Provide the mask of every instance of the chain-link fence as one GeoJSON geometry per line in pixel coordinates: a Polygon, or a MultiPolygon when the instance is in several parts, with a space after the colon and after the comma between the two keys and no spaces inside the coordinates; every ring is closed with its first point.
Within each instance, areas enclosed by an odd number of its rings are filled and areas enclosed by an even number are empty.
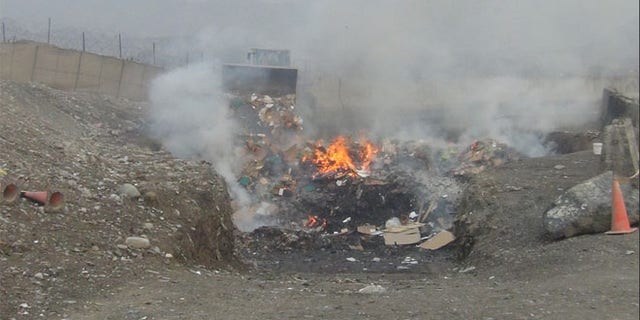
{"type": "Polygon", "coordinates": [[[176,38],[146,38],[129,36],[125,33],[83,30],[69,27],[57,27],[54,21],[49,20],[39,25],[27,25],[8,18],[1,21],[2,42],[13,42],[25,40],[47,43],[62,48],[83,51],[130,60],[137,62],[159,66],[168,69],[192,63],[204,59],[204,53],[199,51],[191,51],[175,48],[184,46],[175,46],[176,38]]]}

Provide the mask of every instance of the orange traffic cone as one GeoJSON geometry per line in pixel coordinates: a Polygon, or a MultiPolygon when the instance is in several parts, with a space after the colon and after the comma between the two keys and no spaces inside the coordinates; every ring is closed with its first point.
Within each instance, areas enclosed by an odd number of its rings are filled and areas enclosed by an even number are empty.
{"type": "Polygon", "coordinates": [[[44,191],[30,192],[32,191],[23,191],[22,193],[21,191],[21,196],[36,202],[40,203],[41,205],[45,205],[47,201],[48,196],[48,192],[44,191]]]}
{"type": "Polygon", "coordinates": [[[631,228],[629,222],[626,208],[623,197],[618,180],[614,177],[613,181],[612,190],[612,226],[611,231],[606,232],[606,234],[613,235],[625,234],[632,233],[638,230],[637,228],[631,228]]]}
{"type": "Polygon", "coordinates": [[[62,208],[64,203],[64,197],[62,193],[60,192],[53,192],[49,198],[49,204],[48,202],[49,207],[48,209],[52,211],[54,211],[62,208]]]}
{"type": "Polygon", "coordinates": [[[4,187],[2,194],[2,198],[0,200],[4,203],[11,203],[15,201],[18,197],[19,192],[18,191],[18,187],[14,184],[11,183],[4,187]]]}

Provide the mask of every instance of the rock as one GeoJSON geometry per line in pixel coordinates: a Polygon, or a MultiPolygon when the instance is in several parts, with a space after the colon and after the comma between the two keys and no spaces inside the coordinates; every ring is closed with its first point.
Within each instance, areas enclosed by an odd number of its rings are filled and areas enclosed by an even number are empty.
{"type": "Polygon", "coordinates": [[[148,222],[147,222],[143,224],[143,229],[152,230],[154,226],[152,223],[148,222]]]}
{"type": "Polygon", "coordinates": [[[83,198],[92,198],[93,196],[93,194],[88,188],[84,187],[79,187],[78,189],[80,192],[83,198]]]}
{"type": "Polygon", "coordinates": [[[125,243],[128,247],[138,249],[145,249],[150,247],[150,242],[148,239],[140,237],[128,237],[125,241],[125,243]]]}
{"type": "Polygon", "coordinates": [[[119,192],[120,194],[125,196],[129,198],[137,198],[141,196],[141,194],[136,187],[131,184],[126,184],[120,185],[119,192]]]}
{"type": "Polygon", "coordinates": [[[148,204],[156,204],[158,200],[158,196],[155,192],[151,191],[149,191],[144,194],[144,202],[148,204]]]}
{"type": "MultiPolygon", "coordinates": [[[[558,239],[570,237],[582,234],[606,232],[611,228],[611,194],[613,174],[609,171],[573,187],[568,190],[555,201],[553,206],[543,214],[543,222],[545,230],[551,238],[558,239]]],[[[621,184],[621,186],[629,220],[631,224],[637,223],[640,219],[638,202],[639,198],[639,191],[627,184],[621,184]]]]}
{"type": "Polygon", "coordinates": [[[565,166],[563,165],[558,165],[554,166],[554,169],[559,170],[561,170],[565,168],[565,166]]]}
{"type": "Polygon", "coordinates": [[[358,290],[359,293],[368,294],[378,294],[385,293],[387,289],[379,285],[370,285],[368,286],[367,286],[358,290]]]}
{"type": "Polygon", "coordinates": [[[41,280],[44,279],[44,274],[40,272],[39,272],[35,274],[34,277],[41,280]]]}

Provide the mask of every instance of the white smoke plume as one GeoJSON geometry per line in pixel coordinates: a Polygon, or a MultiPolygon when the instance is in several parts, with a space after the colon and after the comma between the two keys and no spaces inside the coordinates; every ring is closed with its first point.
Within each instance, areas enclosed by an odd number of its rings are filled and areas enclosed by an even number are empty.
{"type": "Polygon", "coordinates": [[[379,1],[375,6],[367,2],[352,2],[347,6],[331,1],[317,1],[304,35],[308,50],[315,45],[318,55],[309,50],[304,53],[314,56],[308,88],[320,106],[315,117],[331,128],[365,127],[381,135],[415,139],[454,135],[461,142],[488,137],[502,140],[529,156],[540,156],[547,152],[539,141],[543,133],[588,124],[596,119],[603,86],[632,84],[631,92],[637,92],[638,42],[638,2],[621,0],[608,2],[594,1],[484,1],[480,2],[468,1],[379,1]],[[330,23],[325,19],[331,13],[330,23]]]}
{"type": "MultiPolygon", "coordinates": [[[[638,66],[638,2],[633,0],[497,1],[347,1],[326,0],[303,2],[282,0],[278,1],[252,1],[235,4],[202,1],[188,4],[201,9],[217,7],[217,18],[203,25],[190,41],[181,40],[180,45],[223,62],[243,62],[245,50],[253,47],[291,50],[293,64],[299,69],[298,108],[306,113],[305,129],[308,134],[328,135],[365,129],[373,136],[428,140],[435,146],[445,146],[450,141],[466,144],[475,139],[492,138],[500,140],[531,157],[549,153],[540,140],[549,131],[582,126],[596,120],[601,92],[605,86],[616,86],[624,91],[637,92],[638,66]]],[[[235,198],[246,204],[250,202],[245,192],[237,187],[235,170],[240,162],[231,145],[236,126],[226,115],[227,103],[220,90],[218,63],[195,65],[170,72],[155,82],[151,93],[157,127],[165,145],[177,155],[198,155],[210,161],[229,183],[235,198]]],[[[241,219],[246,230],[258,226],[250,219],[241,219]]]]}
{"type": "MultiPolygon", "coordinates": [[[[235,204],[238,208],[245,208],[250,205],[251,200],[248,194],[237,182],[237,177],[243,163],[242,155],[236,152],[234,141],[239,132],[237,124],[229,115],[228,100],[224,97],[220,88],[220,79],[219,70],[209,63],[202,63],[187,67],[176,69],[162,75],[154,80],[152,84],[150,94],[152,106],[149,114],[152,124],[153,133],[162,141],[164,146],[174,154],[180,157],[202,159],[211,162],[215,169],[225,180],[235,204]]],[[[241,229],[250,229],[254,227],[250,218],[240,215],[235,215],[236,223],[241,229]]]]}
{"type": "Polygon", "coordinates": [[[326,0],[308,1],[286,0],[144,0],[114,4],[113,0],[89,0],[73,3],[74,15],[66,7],[46,0],[4,0],[1,16],[40,24],[46,30],[46,18],[52,18],[54,25],[73,24],[82,30],[90,28],[125,34],[125,38],[176,39],[158,46],[158,51],[191,53],[191,60],[215,60],[227,62],[243,62],[246,49],[253,48],[291,49],[293,63],[299,70],[299,108],[314,107],[309,113],[315,120],[306,127],[320,133],[364,128],[383,136],[393,135],[409,138],[433,138],[440,134],[445,139],[469,139],[495,136],[519,147],[515,135],[581,125],[593,120],[603,87],[613,85],[636,96],[638,91],[639,2],[635,0],[528,0],[512,1],[494,0],[476,1],[402,0],[326,0]]]}

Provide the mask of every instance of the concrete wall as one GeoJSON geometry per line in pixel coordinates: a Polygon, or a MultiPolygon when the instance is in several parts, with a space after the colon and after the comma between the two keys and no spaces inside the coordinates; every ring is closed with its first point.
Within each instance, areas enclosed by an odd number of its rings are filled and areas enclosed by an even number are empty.
{"type": "Polygon", "coordinates": [[[64,49],[41,43],[23,41],[25,42],[5,43],[0,44],[0,79],[12,80],[18,82],[40,82],[58,89],[96,92],[136,100],[146,100],[148,96],[148,87],[152,79],[163,71],[162,68],[120,59],[80,51],[64,49]]]}
{"type": "Polygon", "coordinates": [[[640,107],[637,99],[633,99],[616,90],[615,88],[605,88],[603,91],[601,118],[601,124],[603,128],[611,123],[612,120],[620,118],[629,118],[634,127],[638,128],[638,120],[640,116],[640,107]]]}

